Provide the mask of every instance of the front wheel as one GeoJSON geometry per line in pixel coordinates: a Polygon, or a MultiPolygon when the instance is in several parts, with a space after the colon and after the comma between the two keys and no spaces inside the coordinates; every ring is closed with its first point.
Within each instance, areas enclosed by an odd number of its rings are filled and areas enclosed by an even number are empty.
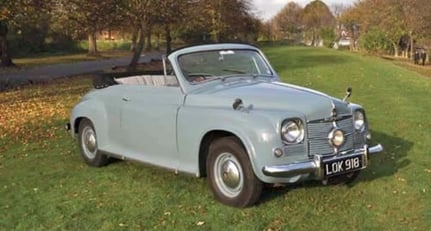
{"type": "Polygon", "coordinates": [[[85,162],[90,166],[99,167],[107,165],[109,158],[98,150],[97,139],[96,133],[93,125],[90,120],[84,119],[80,121],[78,132],[79,130],[79,143],[81,154],[85,162]]]}
{"type": "Polygon", "coordinates": [[[225,204],[236,207],[246,207],[254,204],[259,198],[262,191],[263,183],[258,180],[253,171],[250,161],[246,152],[238,139],[231,137],[224,137],[213,142],[210,147],[206,165],[209,185],[216,199],[225,204]]]}

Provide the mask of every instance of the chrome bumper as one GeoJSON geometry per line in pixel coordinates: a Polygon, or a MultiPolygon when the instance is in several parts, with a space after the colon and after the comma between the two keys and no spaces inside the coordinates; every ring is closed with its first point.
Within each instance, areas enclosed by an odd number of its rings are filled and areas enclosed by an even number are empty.
{"type": "Polygon", "coordinates": [[[316,179],[320,180],[324,177],[322,165],[322,161],[323,157],[326,161],[331,161],[355,156],[359,155],[363,155],[364,165],[364,169],[367,165],[367,161],[370,155],[378,153],[383,151],[383,146],[380,144],[370,147],[367,145],[360,149],[356,150],[352,153],[347,154],[339,156],[335,156],[327,158],[320,156],[321,155],[316,155],[313,160],[282,165],[268,166],[264,166],[262,170],[264,175],[274,177],[292,177],[303,174],[312,174],[316,179]]]}

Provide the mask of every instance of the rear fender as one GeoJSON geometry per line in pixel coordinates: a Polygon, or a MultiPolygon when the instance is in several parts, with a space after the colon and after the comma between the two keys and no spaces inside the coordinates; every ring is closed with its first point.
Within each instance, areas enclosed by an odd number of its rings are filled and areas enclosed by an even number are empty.
{"type": "Polygon", "coordinates": [[[106,109],[104,105],[101,101],[93,100],[85,100],[77,104],[72,110],[70,119],[72,136],[73,134],[75,137],[78,132],[79,124],[82,119],[87,119],[91,121],[93,125],[97,135],[99,149],[103,149],[109,142],[108,133],[109,131],[107,114],[106,109]]]}

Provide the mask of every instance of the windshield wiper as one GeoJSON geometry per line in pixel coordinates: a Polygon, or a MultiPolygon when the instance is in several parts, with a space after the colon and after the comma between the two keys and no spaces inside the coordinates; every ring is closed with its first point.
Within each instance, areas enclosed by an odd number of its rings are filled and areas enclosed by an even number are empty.
{"type": "Polygon", "coordinates": [[[233,72],[233,73],[242,74],[247,74],[247,72],[241,70],[231,69],[222,69],[222,71],[233,72]]]}
{"type": "Polygon", "coordinates": [[[247,77],[255,79],[259,77],[269,78],[273,78],[274,77],[273,75],[265,74],[259,74],[253,73],[255,74],[249,73],[240,73],[238,74],[234,74],[222,76],[212,77],[208,78],[204,81],[201,82],[210,82],[216,80],[226,81],[226,79],[233,78],[243,78],[247,77]]]}
{"type": "Polygon", "coordinates": [[[238,78],[250,77],[254,79],[259,78],[257,77],[271,78],[275,77],[273,75],[265,74],[247,73],[236,74],[221,76],[215,79],[222,79],[220,80],[224,81],[229,78],[239,77],[238,78]]]}

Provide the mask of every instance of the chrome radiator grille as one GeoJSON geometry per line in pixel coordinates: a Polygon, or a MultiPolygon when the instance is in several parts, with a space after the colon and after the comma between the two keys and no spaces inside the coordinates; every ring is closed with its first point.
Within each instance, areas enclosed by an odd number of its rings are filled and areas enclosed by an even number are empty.
{"type": "Polygon", "coordinates": [[[337,150],[341,152],[351,150],[354,148],[354,138],[355,140],[353,119],[351,118],[343,119],[338,121],[332,122],[312,122],[307,124],[309,143],[308,142],[309,150],[309,154],[312,156],[317,154],[322,155],[334,154],[334,147],[330,143],[328,139],[329,133],[333,130],[335,126],[342,130],[345,135],[345,143],[337,150]]]}

